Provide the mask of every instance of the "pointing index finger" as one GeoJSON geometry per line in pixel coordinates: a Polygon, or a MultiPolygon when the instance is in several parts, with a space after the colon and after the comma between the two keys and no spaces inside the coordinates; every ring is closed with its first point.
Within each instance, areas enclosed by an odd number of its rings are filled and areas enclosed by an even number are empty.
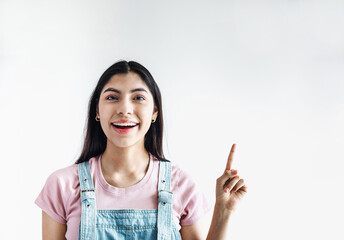
{"type": "Polygon", "coordinates": [[[236,149],[236,144],[233,144],[231,148],[231,150],[228,157],[226,168],[226,170],[230,170],[231,168],[234,157],[235,147],[236,149]]]}

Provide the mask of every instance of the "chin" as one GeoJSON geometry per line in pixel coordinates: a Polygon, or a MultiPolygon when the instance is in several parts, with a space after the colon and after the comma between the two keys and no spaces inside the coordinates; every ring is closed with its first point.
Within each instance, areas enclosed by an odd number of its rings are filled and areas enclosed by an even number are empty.
{"type": "Polygon", "coordinates": [[[111,145],[116,147],[119,148],[125,148],[132,147],[138,144],[136,143],[138,142],[128,141],[115,141],[117,142],[112,142],[112,144],[111,145]]]}

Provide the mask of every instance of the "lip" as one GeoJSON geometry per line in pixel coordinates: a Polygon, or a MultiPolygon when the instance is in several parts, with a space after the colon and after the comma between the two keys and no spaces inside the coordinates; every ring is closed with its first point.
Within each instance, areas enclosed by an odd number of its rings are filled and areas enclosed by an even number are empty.
{"type": "Polygon", "coordinates": [[[124,134],[128,133],[134,130],[135,130],[138,125],[137,125],[134,127],[127,129],[121,129],[114,127],[116,126],[111,125],[112,127],[117,133],[124,134]]]}
{"type": "Polygon", "coordinates": [[[112,122],[113,123],[133,123],[137,124],[137,122],[128,120],[120,120],[112,122]]]}
{"type": "Polygon", "coordinates": [[[117,121],[113,123],[133,123],[137,124],[137,125],[131,128],[125,129],[116,128],[115,126],[111,124],[111,126],[117,133],[121,134],[125,134],[130,132],[136,129],[136,126],[137,128],[139,124],[135,123],[137,122],[128,121],[124,120],[126,121],[121,120],[123,121],[117,121]]]}

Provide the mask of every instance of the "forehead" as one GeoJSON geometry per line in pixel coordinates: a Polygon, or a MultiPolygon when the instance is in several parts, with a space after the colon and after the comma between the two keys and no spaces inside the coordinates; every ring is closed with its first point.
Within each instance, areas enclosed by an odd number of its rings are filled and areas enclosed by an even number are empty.
{"type": "Polygon", "coordinates": [[[104,90],[109,87],[111,87],[124,91],[128,90],[129,91],[135,88],[143,88],[147,90],[149,92],[148,86],[146,84],[137,73],[131,72],[127,73],[116,74],[110,78],[108,82],[106,84],[103,89],[104,90]]]}

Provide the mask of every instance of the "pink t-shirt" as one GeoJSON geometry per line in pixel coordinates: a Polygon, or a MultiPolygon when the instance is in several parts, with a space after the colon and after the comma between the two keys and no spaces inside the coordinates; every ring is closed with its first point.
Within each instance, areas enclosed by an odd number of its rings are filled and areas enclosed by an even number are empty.
{"type": "MultiPolygon", "coordinates": [[[[159,160],[150,154],[150,163],[146,174],[142,180],[136,184],[129,187],[123,188],[115,187],[107,183],[102,174],[100,163],[101,156],[90,158],[90,165],[96,196],[96,203],[97,209],[157,209],[158,203],[158,193],[157,189],[158,185],[159,160]]],[[[51,217],[58,222],[67,225],[66,239],[78,239],[78,232],[81,215],[81,207],[78,168],[77,163],[70,166],[56,171],[49,176],[44,187],[35,201],[37,205],[51,217]]],[[[211,209],[203,193],[198,190],[195,183],[186,172],[182,171],[178,166],[172,164],[171,177],[171,189],[173,193],[173,217],[175,225],[179,230],[181,226],[193,224],[211,209]]]]}

